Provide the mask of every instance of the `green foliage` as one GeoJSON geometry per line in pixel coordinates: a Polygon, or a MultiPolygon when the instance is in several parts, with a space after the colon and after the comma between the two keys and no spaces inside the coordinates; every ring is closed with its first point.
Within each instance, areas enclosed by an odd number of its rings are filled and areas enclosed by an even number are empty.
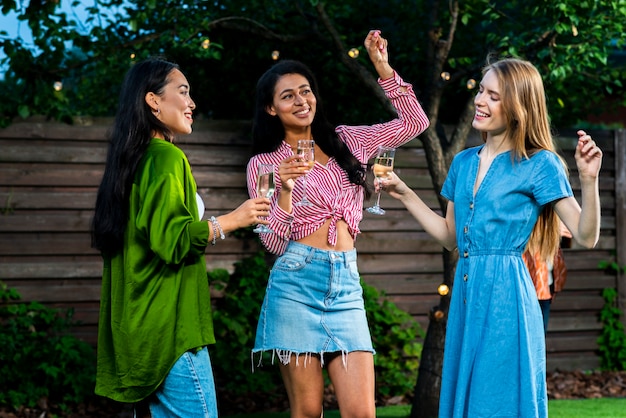
{"type": "Polygon", "coordinates": [[[210,283],[215,290],[223,291],[223,296],[214,301],[213,319],[217,343],[210,348],[216,384],[219,389],[236,394],[243,394],[265,390],[271,392],[280,387],[281,381],[277,369],[271,368],[260,370],[256,367],[252,373],[251,350],[254,344],[257,323],[269,273],[269,268],[262,252],[236,262],[234,272],[230,275],[223,269],[214,270],[209,273],[210,283]]]}
{"type": "MultiPolygon", "coordinates": [[[[191,82],[199,116],[223,119],[246,119],[252,116],[250,97],[259,76],[272,62],[271,50],[280,50],[280,57],[305,60],[323,80],[321,87],[328,115],[334,123],[368,123],[390,117],[380,107],[372,104],[371,93],[353,94],[362,87],[355,74],[336,58],[340,52],[317,8],[319,2],[323,5],[345,48],[361,47],[358,63],[371,66],[361,46],[368,29],[380,28],[390,42],[390,62],[406,79],[427,96],[432,85],[440,82],[437,74],[431,74],[428,49],[434,40],[444,41],[450,29],[450,3],[446,1],[346,0],[341,2],[233,0],[219,2],[177,1],[110,0],[87,7],[88,17],[81,23],[62,12],[58,2],[33,2],[27,7],[13,0],[0,0],[3,13],[15,12],[19,20],[32,31],[33,45],[0,33],[0,45],[7,57],[8,70],[0,84],[0,126],[8,124],[14,117],[41,114],[67,122],[74,116],[111,116],[115,110],[118,90],[124,73],[133,62],[149,55],[163,55],[179,63],[191,82]],[[63,89],[55,92],[52,87],[55,81],[63,81],[63,89]],[[428,20],[429,16],[436,16],[432,27],[428,20]],[[201,47],[208,38],[211,45],[207,48],[201,47]]],[[[472,93],[465,86],[468,78],[478,79],[487,54],[514,55],[531,60],[539,67],[546,85],[551,115],[556,126],[564,127],[608,105],[607,95],[624,104],[624,65],[611,61],[611,53],[624,49],[626,25],[626,1],[529,0],[522,3],[502,1],[468,0],[459,3],[459,22],[445,69],[452,74],[440,106],[441,122],[456,124],[458,113],[472,93]]],[[[422,96],[424,103],[431,98],[422,96]]]]}
{"type": "Polygon", "coordinates": [[[424,333],[418,322],[409,314],[401,309],[386,297],[384,293],[363,282],[365,306],[373,342],[376,352],[375,359],[377,390],[379,394],[386,397],[411,394],[414,386],[418,370],[422,346],[417,340],[424,338],[424,333]]]}
{"type": "Polygon", "coordinates": [[[624,331],[624,327],[621,321],[622,315],[621,310],[617,307],[615,302],[617,295],[617,290],[610,288],[603,290],[603,296],[605,304],[600,313],[600,319],[603,325],[601,334],[597,341],[599,346],[599,350],[601,363],[601,369],[606,370],[621,371],[626,370],[626,335],[624,331]]]}
{"type": "MultiPolygon", "coordinates": [[[[607,288],[603,290],[603,296],[605,303],[600,313],[600,320],[603,325],[600,337],[598,339],[601,367],[604,370],[621,371],[626,370],[626,335],[622,321],[622,312],[617,305],[616,301],[617,297],[617,291],[613,288],[607,288]]],[[[601,262],[600,269],[618,272],[622,271],[626,273],[626,268],[620,268],[617,263],[601,262]]]]}
{"type": "MultiPolygon", "coordinates": [[[[226,270],[221,269],[210,271],[209,276],[214,290],[223,291],[223,296],[214,301],[215,305],[213,313],[217,344],[210,348],[217,388],[238,395],[261,391],[268,393],[268,397],[278,392],[283,393],[282,382],[278,369],[269,359],[264,359],[262,368],[255,360],[254,372],[251,372],[251,350],[253,346],[258,318],[265,291],[270,268],[264,254],[260,252],[237,263],[234,271],[230,276],[226,270]]],[[[375,357],[377,389],[379,395],[384,397],[407,395],[412,391],[418,368],[421,345],[416,341],[424,335],[419,325],[408,313],[403,311],[372,286],[363,283],[365,305],[374,346],[377,352],[375,357]]]]}
{"type": "Polygon", "coordinates": [[[56,407],[62,410],[82,402],[88,397],[92,395],[95,382],[95,357],[92,347],[67,332],[74,323],[71,309],[64,313],[48,308],[37,302],[19,303],[20,293],[0,282],[0,360],[0,406],[12,408],[24,407],[35,407],[40,400],[45,399],[50,407],[56,407]]]}

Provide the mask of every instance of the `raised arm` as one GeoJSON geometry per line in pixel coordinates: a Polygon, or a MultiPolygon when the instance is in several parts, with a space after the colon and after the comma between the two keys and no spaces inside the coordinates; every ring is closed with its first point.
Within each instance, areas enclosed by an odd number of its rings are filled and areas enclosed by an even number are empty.
{"type": "Polygon", "coordinates": [[[602,161],[602,152],[589,135],[584,131],[578,131],[579,138],[575,153],[575,157],[581,185],[581,205],[572,197],[559,200],[555,205],[555,211],[572,234],[573,238],[581,245],[587,248],[593,248],[598,242],[600,231],[600,221],[601,215],[598,179],[602,161]]]}

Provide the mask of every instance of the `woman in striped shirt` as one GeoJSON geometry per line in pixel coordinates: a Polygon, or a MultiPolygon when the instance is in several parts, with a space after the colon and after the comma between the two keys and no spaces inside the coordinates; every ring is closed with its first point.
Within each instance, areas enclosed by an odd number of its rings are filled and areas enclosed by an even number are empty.
{"type": "Polygon", "coordinates": [[[388,63],[387,40],[380,36],[380,30],[368,32],[364,45],[379,76],[378,82],[397,111],[397,118],[385,123],[368,126],[332,126],[324,117],[315,77],[305,65],[297,61],[279,61],[258,80],[253,133],[253,155],[247,166],[247,183],[250,196],[256,196],[258,166],[263,163],[275,165],[276,191],[271,200],[269,226],[272,232],[259,234],[266,249],[278,256],[271,271],[259,320],[253,356],[260,362],[264,352],[270,352],[272,360],[278,357],[293,417],[319,417],[322,412],[324,384],[322,367],[326,365],[343,416],[375,416],[373,348],[365,314],[354,245],[362,215],[364,196],[370,193],[366,183],[366,163],[375,155],[379,145],[398,147],[413,139],[428,127],[429,122],[410,85],[399,76],[388,63]],[[313,139],[315,143],[315,164],[311,169],[295,155],[298,139],[313,139]],[[303,197],[303,176],[307,173],[307,197],[312,206],[295,206],[303,197]]]}

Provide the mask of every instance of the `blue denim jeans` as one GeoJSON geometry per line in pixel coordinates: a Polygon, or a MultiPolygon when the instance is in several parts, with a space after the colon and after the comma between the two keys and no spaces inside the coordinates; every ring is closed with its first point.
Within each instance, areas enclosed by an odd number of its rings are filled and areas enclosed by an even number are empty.
{"type": "Polygon", "coordinates": [[[169,418],[173,417],[188,418],[218,418],[215,386],[208,349],[205,347],[196,353],[186,352],[176,362],[166,377],[163,383],[157,390],[149,405],[152,418],[169,418]]]}

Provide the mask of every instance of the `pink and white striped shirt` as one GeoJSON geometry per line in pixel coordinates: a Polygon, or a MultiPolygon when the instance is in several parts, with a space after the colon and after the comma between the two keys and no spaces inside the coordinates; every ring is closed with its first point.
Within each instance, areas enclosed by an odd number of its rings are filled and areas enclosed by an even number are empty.
{"type": "MultiPolygon", "coordinates": [[[[362,218],[364,191],[363,187],[351,184],[346,173],[339,165],[334,158],[330,157],[326,165],[317,162],[307,175],[307,198],[314,206],[293,206],[293,213],[287,213],[276,203],[282,186],[276,169],[275,176],[276,190],[271,200],[271,208],[268,220],[273,233],[261,233],[260,238],[264,246],[272,253],[279,255],[285,251],[289,240],[299,240],[309,235],[321,227],[327,219],[331,219],[328,240],[329,245],[335,245],[337,241],[336,222],[342,218],[347,224],[353,239],[360,233],[359,224],[362,218]]],[[[411,85],[405,81],[395,72],[394,77],[377,81],[398,112],[398,117],[388,122],[367,126],[337,126],[336,131],[340,140],[344,141],[349,149],[358,160],[365,165],[369,159],[375,156],[379,145],[397,147],[406,143],[420,134],[429,127],[429,121],[416,97],[411,85]]],[[[254,155],[249,161],[247,167],[247,181],[249,196],[256,197],[258,165],[262,163],[279,165],[282,160],[293,155],[291,147],[284,141],[275,152],[254,155]]],[[[294,204],[302,199],[303,187],[303,176],[296,181],[292,194],[294,204]]]]}

